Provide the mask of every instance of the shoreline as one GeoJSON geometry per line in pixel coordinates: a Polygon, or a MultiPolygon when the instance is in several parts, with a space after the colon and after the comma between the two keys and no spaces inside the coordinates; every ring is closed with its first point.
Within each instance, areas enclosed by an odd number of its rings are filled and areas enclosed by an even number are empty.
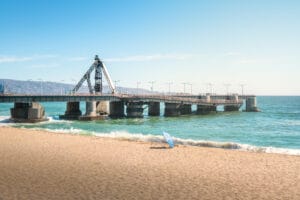
{"type": "Polygon", "coordinates": [[[299,185],[300,157],[291,155],[226,150],[228,149],[199,147],[179,145],[173,149],[168,149],[165,144],[159,143],[140,142],[81,135],[75,135],[9,127],[10,126],[0,127],[0,199],[133,199],[250,199],[299,199],[300,195],[299,185]]]}
{"type": "MultiPolygon", "coordinates": [[[[287,155],[300,156],[300,149],[295,149],[278,147],[268,146],[257,146],[253,145],[234,142],[225,142],[219,141],[201,140],[187,139],[172,137],[174,139],[175,145],[191,146],[198,147],[212,148],[225,149],[239,151],[251,152],[258,153],[278,154],[287,155]]],[[[119,140],[126,140],[134,142],[147,142],[151,143],[154,142],[161,143],[165,143],[163,136],[159,135],[146,134],[136,133],[131,133],[120,131],[113,132],[109,133],[101,133],[90,131],[83,130],[79,129],[58,129],[52,130],[54,129],[34,128],[16,127],[12,126],[17,123],[10,122],[8,123],[4,123],[0,124],[0,128],[3,127],[9,127],[28,130],[39,131],[43,131],[47,132],[64,134],[77,135],[83,135],[103,138],[107,138],[119,140]]],[[[41,123],[53,123],[50,117],[50,121],[40,122],[41,123]]],[[[59,120],[62,122],[65,120],[59,120]]]]}

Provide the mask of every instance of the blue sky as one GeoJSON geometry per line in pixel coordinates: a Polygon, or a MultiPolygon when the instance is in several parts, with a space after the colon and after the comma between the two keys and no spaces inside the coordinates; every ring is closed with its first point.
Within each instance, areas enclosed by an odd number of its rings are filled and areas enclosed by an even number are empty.
{"type": "Polygon", "coordinates": [[[150,89],[149,81],[155,81],[154,89],[162,91],[168,91],[167,82],[172,82],[171,91],[183,91],[183,82],[189,82],[193,84],[193,93],[208,92],[207,83],[212,83],[214,92],[225,93],[226,89],[225,84],[230,84],[229,92],[241,92],[239,84],[245,84],[245,92],[260,95],[300,95],[300,1],[251,0],[194,0],[163,0],[94,1],[54,0],[1,0],[0,5],[0,78],[27,80],[61,81],[71,83],[77,82],[93,61],[94,54],[98,54],[105,62],[113,79],[121,81],[117,84],[136,88],[136,81],[141,81],[141,87],[150,89]]]}

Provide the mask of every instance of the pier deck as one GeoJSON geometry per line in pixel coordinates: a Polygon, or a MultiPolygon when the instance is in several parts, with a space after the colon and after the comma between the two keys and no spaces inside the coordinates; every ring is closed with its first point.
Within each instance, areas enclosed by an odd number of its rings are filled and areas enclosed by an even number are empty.
{"type": "Polygon", "coordinates": [[[210,96],[210,100],[205,99],[200,96],[193,95],[195,96],[163,95],[149,95],[145,94],[141,95],[135,94],[136,95],[126,94],[76,94],[74,95],[0,95],[0,103],[19,102],[25,103],[36,102],[69,102],[92,101],[116,101],[135,102],[139,101],[146,102],[154,102],[177,103],[189,104],[202,105],[235,105],[242,104],[246,96],[238,96],[238,100],[226,99],[231,96],[222,95],[218,95],[210,96]]]}
{"type": "Polygon", "coordinates": [[[149,116],[160,116],[160,103],[164,103],[164,116],[170,117],[171,116],[175,117],[182,115],[192,114],[192,104],[197,106],[196,114],[202,114],[217,113],[217,106],[224,106],[224,111],[239,111],[245,100],[246,104],[246,111],[251,112],[257,112],[258,110],[256,106],[256,97],[251,95],[244,95],[240,96],[236,94],[232,95],[212,95],[208,94],[204,95],[174,95],[152,94],[83,94],[61,95],[6,95],[0,95],[0,103],[14,103],[14,107],[10,109],[11,113],[11,118],[15,121],[37,122],[45,120],[45,109],[39,102],[67,102],[66,110],[64,115],[60,115],[61,118],[66,119],[92,120],[103,119],[103,116],[108,115],[113,118],[127,117],[132,118],[139,118],[144,116],[144,105],[147,105],[149,116]],[[80,108],[80,102],[86,102],[86,111],[84,115],[80,108]]]}

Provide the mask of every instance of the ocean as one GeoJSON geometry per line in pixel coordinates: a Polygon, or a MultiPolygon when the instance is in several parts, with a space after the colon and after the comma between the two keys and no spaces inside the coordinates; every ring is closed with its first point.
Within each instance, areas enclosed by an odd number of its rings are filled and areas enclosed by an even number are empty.
{"type": "MultiPolygon", "coordinates": [[[[217,108],[220,112],[216,114],[204,115],[195,115],[176,117],[163,117],[163,103],[161,106],[161,117],[147,117],[147,109],[145,109],[145,117],[141,119],[111,119],[100,121],[73,121],[59,120],[58,116],[65,112],[66,103],[41,103],[45,108],[49,121],[33,124],[17,124],[9,122],[9,110],[14,104],[0,104],[0,126],[11,126],[21,128],[44,130],[69,134],[95,135],[96,136],[133,140],[137,141],[164,142],[162,134],[164,130],[169,133],[174,139],[175,144],[222,148],[247,151],[300,155],[300,96],[257,96],[258,107],[262,112],[222,112],[222,107],[217,108]]],[[[81,103],[81,109],[84,114],[85,111],[85,103],[81,103]]],[[[197,110],[194,105],[193,110],[197,110]]],[[[241,110],[245,109],[242,106],[241,110]]]]}

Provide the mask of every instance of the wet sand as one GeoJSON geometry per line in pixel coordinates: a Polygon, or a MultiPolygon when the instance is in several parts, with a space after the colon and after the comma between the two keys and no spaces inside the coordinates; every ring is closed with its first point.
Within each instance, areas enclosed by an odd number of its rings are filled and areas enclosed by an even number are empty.
{"type": "Polygon", "coordinates": [[[173,149],[167,149],[164,144],[125,141],[89,136],[71,135],[21,129],[17,129],[9,127],[0,127],[0,200],[19,199],[144,199],[300,199],[300,156],[293,156],[276,154],[256,153],[210,148],[179,146],[173,149]]]}

